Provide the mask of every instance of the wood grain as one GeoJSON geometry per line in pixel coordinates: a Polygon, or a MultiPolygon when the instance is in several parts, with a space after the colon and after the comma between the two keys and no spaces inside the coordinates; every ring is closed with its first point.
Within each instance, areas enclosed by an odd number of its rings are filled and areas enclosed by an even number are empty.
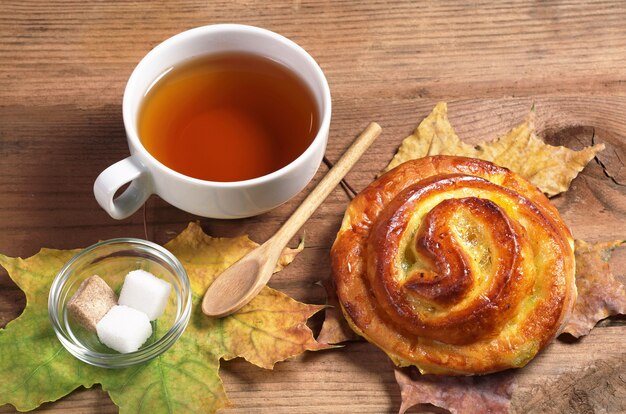
{"type": "MultiPolygon", "coordinates": [[[[626,6],[622,1],[470,2],[354,1],[156,1],[152,2],[18,1],[0,1],[0,253],[27,258],[41,247],[68,248],[86,246],[102,239],[125,236],[145,237],[142,210],[128,219],[114,222],[97,205],[92,194],[92,184],[99,171],[128,154],[121,117],[121,100],[125,82],[139,59],[159,42],[176,33],[195,26],[224,22],[252,24],[274,30],[298,42],[316,58],[328,78],[333,99],[333,115],[327,157],[334,162],[370,120],[379,122],[384,132],[348,175],[347,180],[359,191],[387,164],[399,144],[440,99],[449,102],[450,118],[460,137],[472,143],[495,137],[522,120],[534,102],[540,129],[550,142],[574,146],[603,141],[608,147],[573,183],[569,192],[553,199],[577,238],[594,241],[624,238],[626,231],[626,6]]],[[[353,343],[343,349],[308,354],[277,365],[274,371],[265,371],[238,360],[223,363],[222,373],[227,391],[235,407],[226,413],[278,413],[395,412],[400,407],[399,394],[387,357],[367,343],[353,343]]],[[[552,389],[536,390],[587,375],[585,370],[599,359],[615,361],[624,356],[626,347],[624,319],[613,318],[579,341],[557,341],[520,373],[520,384],[512,402],[519,413],[553,397],[552,389]],[[539,402],[526,398],[531,394],[539,396],[539,402]]],[[[305,302],[324,303],[324,290],[313,283],[329,274],[328,253],[348,199],[343,190],[337,188],[306,224],[307,248],[289,268],[273,277],[271,285],[305,302]]],[[[260,243],[273,234],[327,170],[323,165],[308,189],[284,205],[259,217],[230,221],[203,219],[181,212],[153,196],[146,205],[147,238],[163,244],[184,228],[189,220],[200,220],[206,232],[222,237],[246,233],[260,243]]],[[[118,410],[97,386],[40,407],[41,412],[112,413],[118,410]]],[[[20,314],[25,298],[3,272],[0,276],[0,327],[20,314]]],[[[586,401],[600,412],[620,412],[623,379],[618,393],[590,393],[586,401]]],[[[612,260],[615,271],[625,282],[626,252],[621,249],[612,260]]],[[[588,406],[565,403],[581,413],[588,406]]],[[[0,413],[14,412],[13,407],[3,406],[0,413]]],[[[10,380],[10,373],[0,373],[0,380],[10,380]]],[[[570,385],[568,395],[581,399],[570,385]]],[[[319,317],[312,324],[319,329],[319,317]]]]}

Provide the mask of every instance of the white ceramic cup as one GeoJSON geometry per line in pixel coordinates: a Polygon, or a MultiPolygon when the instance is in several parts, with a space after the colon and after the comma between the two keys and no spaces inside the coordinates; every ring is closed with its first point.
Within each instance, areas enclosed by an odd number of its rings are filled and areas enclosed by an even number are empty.
{"type": "Polygon", "coordinates": [[[328,83],[321,69],[312,57],[302,48],[292,41],[271,31],[250,26],[231,24],[219,24],[195,28],[173,36],[157,46],[144,57],[130,76],[123,96],[123,118],[131,156],[106,168],[97,178],[94,184],[94,193],[99,205],[115,219],[124,219],[139,209],[151,194],[156,194],[177,208],[200,216],[216,218],[241,218],[263,213],[284,203],[303,189],[318,169],[325,151],[331,118],[331,99],[328,83]],[[257,178],[234,182],[214,182],[197,179],[179,173],[164,165],[151,155],[142,144],[137,129],[138,115],[142,100],[149,88],[174,65],[194,57],[227,51],[253,53],[280,62],[294,72],[308,85],[314,96],[320,116],[320,123],[317,134],[308,148],[296,159],[279,170],[257,178]],[[116,192],[128,182],[129,186],[120,196],[115,197],[116,192]]]}

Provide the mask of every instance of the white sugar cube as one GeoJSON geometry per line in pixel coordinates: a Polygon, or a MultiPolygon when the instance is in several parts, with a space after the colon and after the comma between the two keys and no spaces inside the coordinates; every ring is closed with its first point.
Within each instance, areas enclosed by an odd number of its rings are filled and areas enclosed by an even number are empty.
{"type": "Polygon", "coordinates": [[[96,325],[96,329],[99,340],[107,346],[121,353],[125,353],[137,351],[141,346],[152,334],[152,328],[149,320],[145,313],[129,307],[121,305],[117,305],[112,307],[96,325]]]}
{"type": "Polygon", "coordinates": [[[150,320],[155,320],[162,315],[167,304],[171,289],[171,285],[167,282],[159,278],[144,270],[136,270],[128,273],[126,277],[120,294],[118,304],[125,305],[144,312],[150,320]]]}

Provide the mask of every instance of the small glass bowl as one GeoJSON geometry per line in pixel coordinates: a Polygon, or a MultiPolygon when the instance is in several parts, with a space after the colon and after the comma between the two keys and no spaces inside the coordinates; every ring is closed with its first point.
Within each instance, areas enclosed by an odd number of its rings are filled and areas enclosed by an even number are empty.
{"type": "Polygon", "coordinates": [[[122,368],[146,362],[159,355],[171,347],[182,334],[188,323],[191,312],[191,291],[189,279],[184,268],[175,256],[164,248],[154,243],[140,239],[120,238],[100,242],[83,250],[72,258],[59,272],[52,284],[49,295],[48,308],[51,321],[57,336],[62,344],[72,355],[89,364],[106,368],[122,368]],[[96,333],[89,331],[76,322],[69,314],[67,304],[82,282],[92,275],[98,275],[119,295],[125,277],[128,271],[143,269],[170,283],[175,294],[171,295],[163,315],[152,322],[153,334],[139,350],[131,353],[118,353],[99,342],[96,333]]]}

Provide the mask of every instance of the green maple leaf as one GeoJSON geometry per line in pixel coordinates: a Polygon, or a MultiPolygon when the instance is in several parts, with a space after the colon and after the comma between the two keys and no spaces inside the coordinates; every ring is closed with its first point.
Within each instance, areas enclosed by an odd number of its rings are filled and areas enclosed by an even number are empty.
{"type": "MultiPolygon", "coordinates": [[[[219,373],[219,360],[240,357],[263,368],[272,368],[275,363],[308,350],[325,349],[325,345],[316,342],[305,321],[322,307],[315,305],[302,304],[277,291],[266,287],[256,298],[234,315],[220,319],[208,318],[200,312],[202,294],[220,272],[256,246],[247,236],[232,238],[213,238],[204,234],[199,225],[191,223],[186,230],[165,246],[179,258],[188,273],[192,288],[192,316],[186,331],[173,347],[149,363],[124,369],[104,369],[85,364],[69,354],[57,339],[49,320],[47,306],[48,292],[56,272],[78,251],[43,249],[33,257],[25,259],[0,256],[0,263],[26,295],[27,305],[22,315],[0,330],[0,371],[12,381],[0,381],[0,405],[9,403],[21,411],[32,410],[44,402],[61,398],[80,386],[89,387],[99,383],[123,413],[199,412],[211,413],[229,404],[219,373]]],[[[303,247],[293,250],[287,248],[276,271],[287,265],[303,247]]]]}

